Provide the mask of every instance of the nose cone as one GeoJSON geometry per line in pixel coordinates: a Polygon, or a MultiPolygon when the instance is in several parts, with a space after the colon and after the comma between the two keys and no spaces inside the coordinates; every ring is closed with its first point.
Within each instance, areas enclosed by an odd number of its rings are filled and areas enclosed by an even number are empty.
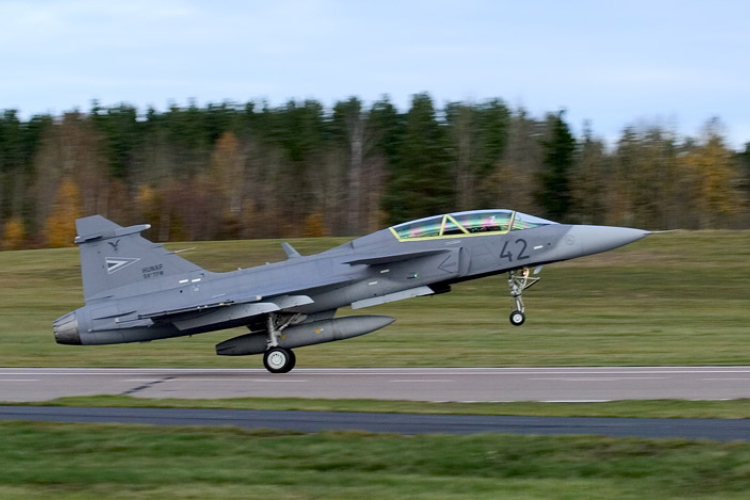
{"type": "Polygon", "coordinates": [[[619,227],[578,225],[572,227],[565,239],[567,241],[574,240],[580,247],[582,255],[589,255],[608,251],[623,246],[641,239],[649,235],[650,232],[638,229],[619,227]]]}
{"type": "Polygon", "coordinates": [[[53,330],[56,341],[60,344],[77,345],[82,345],[78,323],[75,311],[59,318],[53,322],[53,330]]]}

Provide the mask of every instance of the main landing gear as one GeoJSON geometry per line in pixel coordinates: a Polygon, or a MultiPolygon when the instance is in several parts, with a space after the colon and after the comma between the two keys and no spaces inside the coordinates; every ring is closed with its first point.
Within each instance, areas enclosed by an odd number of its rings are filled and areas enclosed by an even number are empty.
{"type": "MultiPolygon", "coordinates": [[[[508,283],[511,297],[515,300],[516,310],[512,312],[509,319],[512,325],[519,326],[525,322],[525,316],[524,312],[525,308],[522,296],[523,291],[529,288],[538,282],[542,278],[530,276],[530,269],[526,267],[509,271],[508,283]]],[[[533,274],[537,274],[542,268],[537,268],[533,274]]]]}
{"type": "Polygon", "coordinates": [[[292,350],[280,347],[273,347],[266,351],[263,358],[264,367],[271,373],[286,373],[292,370],[296,363],[296,356],[292,350]]]}
{"type": "Polygon", "coordinates": [[[268,348],[264,354],[263,360],[264,366],[270,373],[286,373],[292,370],[296,363],[296,357],[294,353],[291,349],[285,348],[279,346],[279,338],[281,338],[283,330],[294,322],[299,316],[299,314],[287,315],[281,315],[274,313],[269,313],[267,319],[268,348]]]}

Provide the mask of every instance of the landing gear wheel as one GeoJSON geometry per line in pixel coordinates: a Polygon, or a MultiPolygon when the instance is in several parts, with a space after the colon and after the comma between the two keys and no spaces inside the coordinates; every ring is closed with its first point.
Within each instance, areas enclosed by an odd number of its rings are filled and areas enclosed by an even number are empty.
{"type": "Polygon", "coordinates": [[[525,315],[523,312],[519,311],[515,311],[511,313],[510,317],[510,321],[514,326],[518,326],[522,325],[525,321],[525,315]]]}
{"type": "Polygon", "coordinates": [[[296,363],[296,357],[292,351],[281,347],[274,347],[265,352],[263,360],[264,365],[267,370],[272,373],[287,373],[293,368],[296,363]]]}

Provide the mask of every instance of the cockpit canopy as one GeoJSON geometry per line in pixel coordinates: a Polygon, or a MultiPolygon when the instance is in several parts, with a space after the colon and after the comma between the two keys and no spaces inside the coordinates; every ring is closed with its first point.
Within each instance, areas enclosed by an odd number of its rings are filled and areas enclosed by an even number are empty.
{"type": "Polygon", "coordinates": [[[527,229],[557,223],[519,212],[507,210],[475,210],[435,216],[408,222],[394,226],[390,229],[399,240],[408,240],[434,238],[442,238],[504,233],[513,230],[527,229]]]}

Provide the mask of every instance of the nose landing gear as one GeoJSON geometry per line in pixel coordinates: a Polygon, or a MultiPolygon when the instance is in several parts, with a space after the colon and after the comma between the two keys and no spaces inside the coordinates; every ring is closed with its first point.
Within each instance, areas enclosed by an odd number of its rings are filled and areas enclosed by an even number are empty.
{"type": "MultiPolygon", "coordinates": [[[[508,283],[511,297],[515,300],[516,310],[512,312],[509,319],[512,325],[519,326],[525,322],[525,308],[522,296],[523,291],[529,288],[538,282],[542,278],[530,276],[530,270],[527,266],[523,268],[509,271],[508,283]]],[[[533,274],[537,274],[540,270],[538,267],[533,274]]]]}
{"type": "Polygon", "coordinates": [[[522,325],[525,321],[525,314],[521,310],[517,310],[512,312],[509,318],[512,325],[517,326],[518,326],[522,325]]]}

